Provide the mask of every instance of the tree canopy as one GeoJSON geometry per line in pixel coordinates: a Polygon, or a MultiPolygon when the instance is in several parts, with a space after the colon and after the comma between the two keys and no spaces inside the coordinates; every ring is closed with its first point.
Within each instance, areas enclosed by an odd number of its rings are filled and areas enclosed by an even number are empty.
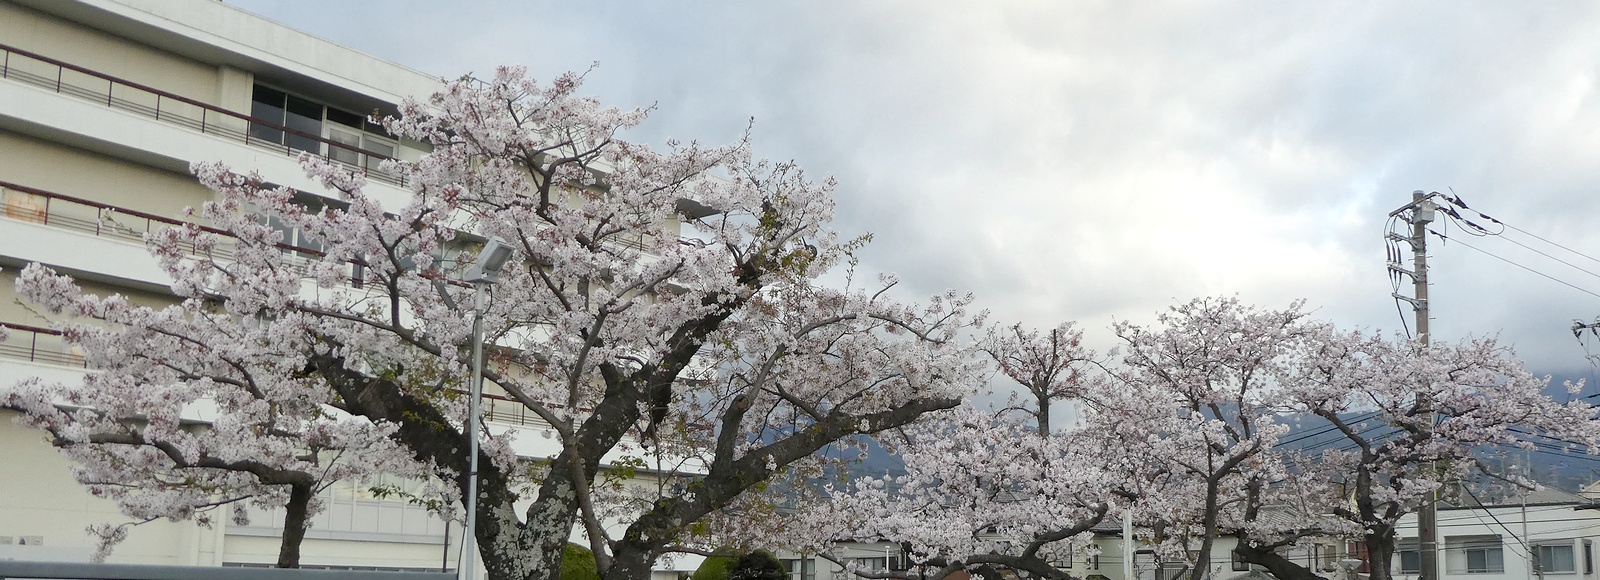
{"type": "MultiPolygon", "coordinates": [[[[643,578],[660,555],[714,541],[695,533],[696,522],[738,506],[741,495],[783,470],[804,468],[818,450],[843,438],[906,426],[928,412],[955,406],[978,370],[959,334],[976,322],[965,295],[945,292],[916,305],[891,298],[892,276],[865,284],[854,275],[850,253],[864,241],[831,232],[833,181],[810,179],[797,165],[754,159],[747,139],[722,148],[675,142],[660,151],[621,136],[646,118],[646,110],[617,110],[576,94],[582,77],[570,74],[541,85],[508,66],[489,79],[456,81],[427,99],[409,100],[383,126],[394,135],[432,147],[417,161],[387,163],[381,170],[406,176],[408,198],[372,194],[362,177],[320,157],[303,156],[303,165],[338,201],[312,208],[243,169],[200,163],[194,172],[217,196],[197,213],[231,238],[194,227],[158,231],[149,240],[182,303],[157,309],[84,294],[68,278],[34,264],[19,277],[21,294],[54,315],[96,370],[80,385],[24,385],[8,400],[54,428],[64,449],[104,449],[109,437],[177,439],[170,453],[148,445],[132,450],[168,471],[212,467],[199,437],[181,428],[181,409],[216,402],[206,437],[218,439],[222,461],[236,461],[284,434],[268,466],[277,469],[304,458],[318,434],[382,439],[363,450],[361,461],[403,465],[450,483],[446,497],[459,497],[467,487],[466,390],[475,289],[460,281],[485,239],[499,238],[516,249],[480,313],[490,346],[487,390],[505,396],[552,434],[559,450],[535,463],[517,457],[515,440],[525,432],[483,429],[476,538],[492,579],[555,579],[571,530],[582,528],[603,578],[643,578]],[[284,227],[321,241],[318,253],[284,250],[284,227]],[[826,287],[815,279],[835,267],[851,267],[845,288],[826,287]]],[[[131,490],[124,508],[156,500],[145,490],[131,490]]],[[[121,465],[83,455],[86,470],[121,465]]]]}

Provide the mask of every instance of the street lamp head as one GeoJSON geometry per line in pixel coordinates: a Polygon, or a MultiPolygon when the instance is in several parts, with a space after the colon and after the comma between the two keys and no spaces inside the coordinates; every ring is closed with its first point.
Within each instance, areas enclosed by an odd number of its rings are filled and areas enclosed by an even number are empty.
{"type": "Polygon", "coordinates": [[[513,254],[513,247],[498,238],[491,238],[479,253],[472,268],[466,274],[465,281],[472,283],[497,283],[499,272],[513,254]]]}

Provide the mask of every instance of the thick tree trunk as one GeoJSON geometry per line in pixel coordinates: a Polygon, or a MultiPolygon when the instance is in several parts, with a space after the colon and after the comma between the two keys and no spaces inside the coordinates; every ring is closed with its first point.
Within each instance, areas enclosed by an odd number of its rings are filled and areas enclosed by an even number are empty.
{"type": "Polygon", "coordinates": [[[650,578],[653,565],[649,552],[642,550],[620,550],[613,559],[611,569],[602,574],[605,580],[641,580],[650,578]]]}
{"type": "Polygon", "coordinates": [[[1250,546],[1247,540],[1240,538],[1236,550],[1242,559],[1247,562],[1265,567],[1270,574],[1280,580],[1328,580],[1314,573],[1311,569],[1301,565],[1271,550],[1266,550],[1250,546]]]}
{"type": "MultiPolygon", "coordinates": [[[[393,382],[364,376],[346,369],[342,358],[324,355],[312,359],[320,375],[328,379],[338,393],[346,411],[376,420],[385,420],[399,425],[396,435],[417,459],[456,472],[456,485],[465,495],[467,487],[469,445],[464,434],[434,406],[405,392],[393,382]]],[[[542,580],[555,577],[557,569],[549,566],[558,563],[563,545],[552,555],[536,553],[526,545],[514,505],[517,497],[510,488],[508,477],[484,450],[479,451],[479,508],[476,520],[475,539],[488,576],[492,580],[542,580]]]]}
{"type": "Polygon", "coordinates": [[[300,548],[310,524],[309,509],[313,493],[312,486],[307,484],[290,484],[290,498],[285,505],[284,529],[276,568],[298,568],[300,564],[300,548]]]}
{"type": "MultiPolygon", "coordinates": [[[[523,580],[558,580],[560,565],[567,544],[577,521],[578,512],[577,497],[578,489],[570,470],[552,466],[540,488],[536,501],[528,507],[526,523],[521,531],[519,548],[523,550],[529,568],[519,578],[523,580]]],[[[570,447],[552,460],[552,465],[557,466],[570,462],[570,447]]],[[[498,577],[491,573],[491,580],[512,580],[507,577],[498,577]]],[[[649,568],[647,564],[644,575],[638,578],[649,579],[649,568]]]]}
{"type": "Polygon", "coordinates": [[[1391,527],[1379,527],[1375,529],[1369,528],[1369,532],[1365,534],[1363,540],[1367,550],[1369,574],[1369,580],[1389,580],[1393,578],[1391,566],[1395,547],[1394,533],[1391,527]]]}

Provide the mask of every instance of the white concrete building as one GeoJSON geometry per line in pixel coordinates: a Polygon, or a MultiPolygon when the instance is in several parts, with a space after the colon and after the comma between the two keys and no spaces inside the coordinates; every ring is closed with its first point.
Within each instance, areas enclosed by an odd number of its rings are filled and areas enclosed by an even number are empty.
{"type": "MultiPolygon", "coordinates": [[[[1595,543],[1600,540],[1600,513],[1590,499],[1557,490],[1541,490],[1527,495],[1525,500],[1499,505],[1464,507],[1440,507],[1438,514],[1441,578],[1460,580],[1596,579],[1595,543]]],[[[1400,549],[1392,565],[1396,577],[1415,578],[1419,573],[1420,560],[1414,516],[1409,516],[1400,523],[1400,549]]]]}
{"type": "MultiPolygon", "coordinates": [[[[313,203],[322,187],[305,178],[295,160],[302,151],[322,155],[368,173],[371,182],[366,191],[386,203],[399,203],[409,195],[398,177],[376,170],[383,158],[417,159],[427,146],[393,138],[365,119],[370,112],[392,113],[403,96],[426,96],[442,85],[438,77],[405,68],[280,25],[215,0],[0,0],[0,323],[10,328],[9,339],[0,344],[0,385],[33,376],[72,382],[84,372],[82,356],[66,347],[44,319],[16,298],[13,286],[18,267],[37,261],[78,277],[88,291],[123,294],[139,304],[161,305],[173,302],[166,279],[140,240],[144,232],[189,220],[182,208],[197,207],[212,197],[187,171],[193,161],[221,161],[307,193],[313,203]]],[[[68,463],[36,432],[14,425],[10,412],[0,411],[0,558],[83,561],[95,545],[84,529],[91,524],[126,522],[111,502],[92,497],[70,477],[68,463]]],[[[406,502],[373,497],[368,486],[345,481],[323,494],[329,508],[317,517],[303,548],[303,566],[432,570],[455,567],[461,528],[406,502]]],[[[272,514],[258,514],[250,527],[221,524],[207,530],[186,522],[155,522],[137,527],[109,558],[112,562],[255,567],[275,562],[279,535],[272,514]]],[[[501,429],[540,429],[534,420],[501,401],[491,401],[486,416],[501,429]]],[[[678,557],[657,575],[673,579],[699,565],[700,557],[678,557]]],[[[548,456],[545,438],[522,437],[518,452],[528,456],[548,456]]],[[[315,245],[286,231],[290,245],[315,245]]]]}

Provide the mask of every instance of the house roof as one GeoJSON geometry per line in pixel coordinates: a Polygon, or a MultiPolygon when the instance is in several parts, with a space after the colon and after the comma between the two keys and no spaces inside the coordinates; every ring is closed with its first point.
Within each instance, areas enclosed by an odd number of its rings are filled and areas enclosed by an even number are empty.
{"type": "Polygon", "coordinates": [[[1474,495],[1460,495],[1452,501],[1447,503],[1441,502],[1440,509],[1467,509],[1493,507],[1508,507],[1526,505],[1549,505],[1586,504],[1592,502],[1579,495],[1551,487],[1543,487],[1518,496],[1497,501],[1481,502],[1474,495]]]}

